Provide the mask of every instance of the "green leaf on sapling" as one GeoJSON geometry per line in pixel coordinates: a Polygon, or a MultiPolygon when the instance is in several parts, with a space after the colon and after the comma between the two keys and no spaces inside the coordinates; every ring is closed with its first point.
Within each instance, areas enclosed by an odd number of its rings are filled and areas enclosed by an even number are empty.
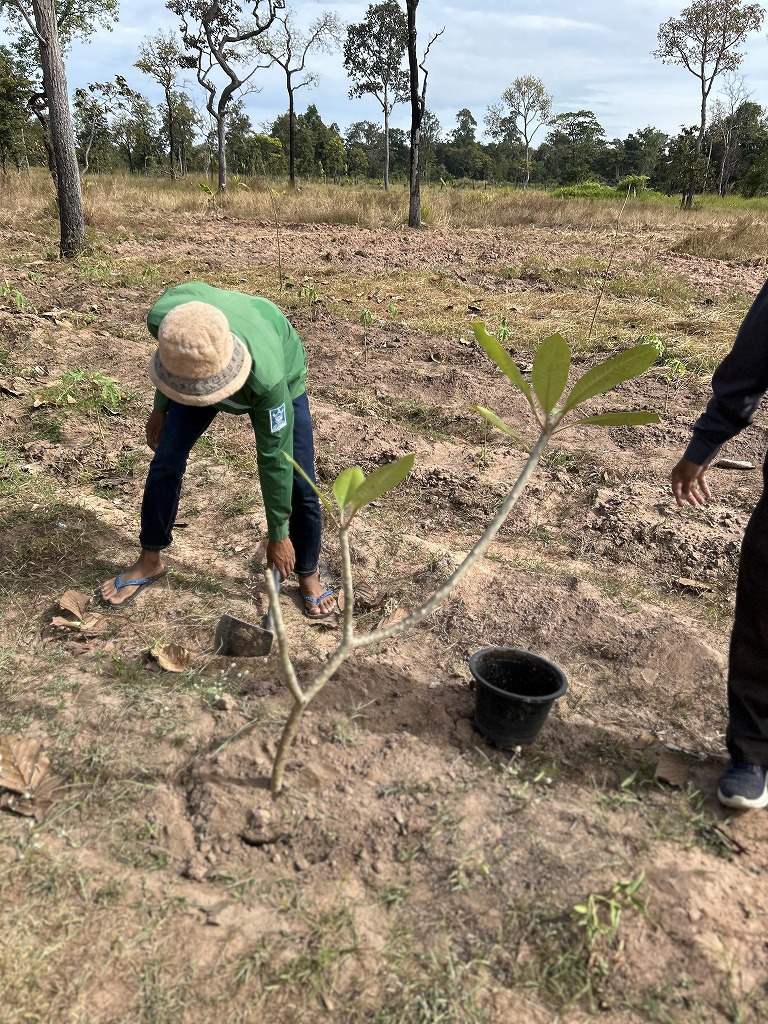
{"type": "Polygon", "coordinates": [[[380,467],[371,473],[356,489],[350,500],[352,507],[353,513],[359,511],[360,509],[396,486],[410,473],[414,463],[415,456],[411,454],[396,461],[380,467]]]}
{"type": "Polygon", "coordinates": [[[633,347],[599,364],[588,371],[575,383],[562,410],[567,412],[591,398],[608,391],[620,383],[638,376],[647,370],[658,359],[658,350],[654,344],[644,343],[633,347]]]}
{"type": "Polygon", "coordinates": [[[567,381],[571,358],[569,346],[560,334],[556,333],[541,342],[534,356],[531,378],[534,390],[545,414],[549,415],[555,408],[564,391],[567,381]]]}
{"type": "Polygon", "coordinates": [[[472,328],[478,343],[491,359],[506,376],[514,386],[524,394],[532,410],[536,413],[536,408],[531,389],[521,372],[510,355],[493,336],[488,333],[483,322],[473,322],[472,328]]]}
{"type": "Polygon", "coordinates": [[[336,515],[336,511],[317,486],[297,462],[290,456],[287,453],[283,452],[284,457],[290,462],[296,472],[310,485],[315,492],[336,526],[339,526],[336,515]]]}
{"type": "Polygon", "coordinates": [[[351,499],[358,486],[364,482],[365,478],[363,471],[359,466],[354,466],[346,469],[338,475],[332,486],[334,496],[339,507],[342,512],[351,499]]]}
{"type": "Polygon", "coordinates": [[[579,424],[609,426],[618,426],[627,425],[635,426],[661,422],[658,414],[644,411],[617,411],[582,418],[572,421],[573,425],[579,424]]]}
{"type": "Polygon", "coordinates": [[[507,424],[496,414],[493,411],[486,408],[468,403],[472,409],[481,415],[494,426],[505,433],[522,446],[524,450],[529,451],[529,449],[516,429],[507,424]]]}

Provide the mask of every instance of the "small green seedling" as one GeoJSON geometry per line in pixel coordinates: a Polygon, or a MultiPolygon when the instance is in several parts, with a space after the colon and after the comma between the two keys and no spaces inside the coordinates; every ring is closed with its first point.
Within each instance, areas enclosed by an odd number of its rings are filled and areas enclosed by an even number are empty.
{"type": "Polygon", "coordinates": [[[315,321],[317,317],[317,308],[320,304],[320,300],[315,286],[309,282],[301,285],[298,294],[299,299],[309,306],[311,314],[312,320],[315,321]]]}
{"type": "Polygon", "coordinates": [[[613,885],[608,895],[593,893],[589,894],[585,903],[574,905],[573,912],[578,926],[584,929],[590,950],[600,937],[613,942],[619,927],[622,911],[629,909],[641,912],[645,911],[645,902],[636,895],[646,879],[643,871],[637,878],[628,882],[618,882],[613,885]]]}
{"type": "Polygon", "coordinates": [[[126,396],[117,381],[97,371],[91,375],[77,367],[65,372],[59,380],[51,383],[35,400],[35,406],[46,405],[65,407],[78,407],[85,410],[98,410],[101,406],[110,412],[116,412],[126,396]]]}
{"type": "Polygon", "coordinates": [[[5,304],[14,308],[19,311],[23,311],[27,309],[28,305],[26,298],[20,290],[12,286],[7,279],[0,283],[0,298],[5,304]]]}
{"type": "Polygon", "coordinates": [[[365,308],[361,310],[359,318],[361,324],[363,328],[363,337],[364,361],[367,362],[368,350],[368,331],[373,322],[373,315],[370,309],[365,308]]]}
{"type": "Polygon", "coordinates": [[[506,346],[513,333],[505,316],[499,317],[499,319],[495,337],[501,345],[506,346]]]}

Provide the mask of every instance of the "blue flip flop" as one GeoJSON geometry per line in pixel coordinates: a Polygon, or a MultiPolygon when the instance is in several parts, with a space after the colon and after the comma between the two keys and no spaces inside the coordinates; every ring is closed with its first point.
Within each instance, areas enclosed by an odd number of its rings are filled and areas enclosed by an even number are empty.
{"type": "MultiPolygon", "coordinates": [[[[304,615],[312,621],[320,621],[328,618],[333,615],[337,614],[337,609],[333,609],[327,612],[319,612],[312,614],[305,605],[304,610],[304,615]]],[[[303,601],[312,605],[318,607],[321,601],[327,597],[333,595],[333,589],[329,587],[317,598],[308,595],[306,596],[302,595],[303,601]]]]}
{"type": "Polygon", "coordinates": [[[134,586],[138,588],[133,593],[120,603],[112,603],[102,599],[101,604],[113,610],[120,610],[133,601],[143,589],[157,581],[166,575],[168,570],[165,568],[154,576],[142,579],[124,580],[124,572],[119,573],[115,579],[115,588],[119,594],[126,587],[134,586]]]}

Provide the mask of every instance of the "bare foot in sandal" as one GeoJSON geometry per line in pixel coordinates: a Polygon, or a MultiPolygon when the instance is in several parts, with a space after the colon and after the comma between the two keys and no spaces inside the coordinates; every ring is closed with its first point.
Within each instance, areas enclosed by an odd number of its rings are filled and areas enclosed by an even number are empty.
{"type": "Polygon", "coordinates": [[[321,581],[317,572],[309,576],[298,576],[300,590],[304,603],[304,614],[311,619],[324,619],[338,612],[338,604],[332,588],[325,586],[321,581]]]}
{"type": "Polygon", "coordinates": [[[129,603],[145,588],[166,575],[167,570],[163,565],[158,551],[142,551],[136,562],[115,577],[103,582],[99,589],[99,597],[102,603],[112,608],[120,608],[129,603]]]}

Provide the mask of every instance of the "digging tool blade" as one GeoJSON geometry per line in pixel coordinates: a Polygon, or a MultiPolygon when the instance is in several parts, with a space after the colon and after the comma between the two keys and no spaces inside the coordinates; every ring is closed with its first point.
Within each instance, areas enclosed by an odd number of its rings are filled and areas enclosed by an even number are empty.
{"type": "MultiPolygon", "coordinates": [[[[263,657],[270,653],[274,637],[274,619],[270,608],[265,617],[261,626],[225,613],[217,625],[214,642],[214,653],[230,657],[263,657]]],[[[273,569],[273,576],[276,587],[279,591],[281,580],[279,570],[273,569]]]]}

